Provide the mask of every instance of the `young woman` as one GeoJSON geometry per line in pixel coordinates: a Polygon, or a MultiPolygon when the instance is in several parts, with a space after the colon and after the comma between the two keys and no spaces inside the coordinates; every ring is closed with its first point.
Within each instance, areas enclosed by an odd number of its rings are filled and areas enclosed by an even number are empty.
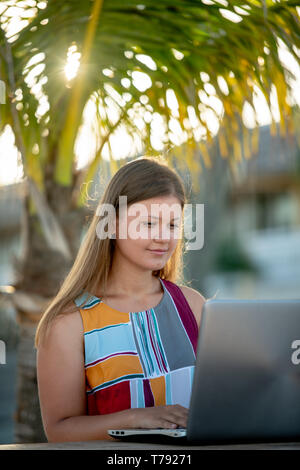
{"type": "Polygon", "coordinates": [[[204,297],[194,289],[178,284],[182,279],[182,259],[184,244],[182,235],[184,206],[186,199],[183,183],[178,175],[162,159],[142,157],[122,166],[111,179],[100,201],[73,266],[55,298],[48,307],[39,324],[36,335],[38,388],[44,427],[48,441],[78,441],[112,439],[106,432],[112,428],[164,428],[185,427],[193,377],[198,331],[204,297]],[[104,213],[101,209],[108,206],[115,209],[116,217],[107,218],[108,236],[104,236],[104,213]],[[120,196],[127,196],[127,207],[120,206],[120,196]],[[151,211],[155,206],[160,212],[151,211]]]}

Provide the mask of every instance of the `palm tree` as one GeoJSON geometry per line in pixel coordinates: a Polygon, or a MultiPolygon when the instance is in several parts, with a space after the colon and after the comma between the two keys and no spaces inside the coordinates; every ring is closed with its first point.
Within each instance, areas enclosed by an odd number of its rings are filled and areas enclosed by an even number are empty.
{"type": "Polygon", "coordinates": [[[132,140],[133,153],[156,154],[166,151],[169,159],[191,170],[196,187],[202,166],[211,168],[210,146],[213,138],[218,142],[220,153],[234,173],[234,164],[244,154],[248,159],[257,147],[257,132],[250,133],[241,118],[245,107],[252,112],[255,129],[259,124],[254,102],[256,90],[262,91],[271,112],[272,130],[277,130],[272,102],[276,95],[280,112],[279,130],[282,134],[294,132],[293,105],[291,94],[293,77],[280,58],[280,48],[286,48],[299,64],[299,18],[296,1],[247,1],[187,0],[136,1],[104,0],[84,1],[76,0],[28,2],[15,0],[15,8],[8,2],[2,2],[0,37],[0,77],[6,84],[8,100],[1,107],[0,133],[9,124],[14,131],[16,144],[21,154],[27,190],[24,200],[23,234],[25,240],[23,254],[17,265],[18,277],[12,297],[18,311],[21,327],[21,349],[26,360],[21,362],[17,438],[22,442],[43,440],[37,400],[32,405],[32,397],[37,397],[34,364],[33,334],[44,305],[56,292],[73,261],[79,246],[86,214],[87,191],[82,190],[93,178],[105,154],[109,156],[112,173],[124,162],[114,160],[114,147],[118,133],[125,129],[132,140]],[[75,149],[88,113],[92,113],[93,151],[83,166],[78,167],[75,149]],[[12,32],[11,21],[16,14],[22,19],[19,32],[12,32]],[[186,143],[187,151],[182,155],[181,143],[186,143]],[[195,150],[200,151],[201,159],[194,159],[195,150]]]}

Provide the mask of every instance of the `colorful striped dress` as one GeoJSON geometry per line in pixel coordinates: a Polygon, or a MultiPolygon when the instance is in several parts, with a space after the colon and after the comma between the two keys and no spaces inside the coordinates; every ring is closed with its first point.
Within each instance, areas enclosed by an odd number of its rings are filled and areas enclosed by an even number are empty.
{"type": "Polygon", "coordinates": [[[75,303],[79,309],[83,321],[84,331],[85,365],[87,404],[87,415],[114,413],[123,409],[178,404],[189,407],[195,362],[198,332],[196,320],[182,291],[175,283],[159,278],[164,290],[163,298],[156,307],[144,311],[124,313],[108,306],[100,298],[93,296],[88,301],[88,292],[84,293],[75,299],[75,303]],[[86,298],[88,302],[83,304],[86,298]]]}

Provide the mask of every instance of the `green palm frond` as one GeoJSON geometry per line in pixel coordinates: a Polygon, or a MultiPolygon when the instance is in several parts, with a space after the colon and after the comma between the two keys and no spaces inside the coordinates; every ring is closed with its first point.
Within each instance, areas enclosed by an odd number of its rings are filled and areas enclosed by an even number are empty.
{"type": "MultiPolygon", "coordinates": [[[[287,97],[291,94],[290,73],[280,61],[279,43],[283,44],[298,63],[300,46],[298,2],[292,1],[222,1],[178,0],[144,1],[104,0],[102,4],[96,1],[66,0],[62,2],[48,0],[46,8],[37,8],[35,16],[11,43],[15,66],[16,86],[22,90],[28,108],[20,111],[20,115],[27,113],[34,137],[23,130],[28,145],[35,139],[41,149],[39,174],[50,173],[57,184],[69,186],[89,181],[93,177],[103,149],[120,126],[125,125],[130,133],[139,135],[147,152],[156,153],[151,143],[151,122],[146,122],[142,133],[131,116],[138,107],[142,116],[156,113],[162,117],[164,125],[164,148],[176,148],[170,127],[176,124],[192,148],[200,147],[204,165],[210,166],[209,143],[216,132],[211,132],[212,121],[218,123],[217,137],[222,156],[234,162],[245,156],[249,158],[257,146],[256,133],[251,138],[241,118],[246,101],[254,111],[253,95],[256,87],[261,90],[271,110],[271,92],[276,90],[280,112],[279,128],[282,133],[293,131],[292,106],[287,103],[287,97]],[[118,109],[119,117],[116,122],[98,118],[99,134],[104,139],[99,144],[94,157],[78,179],[74,165],[74,146],[86,104],[95,94],[99,96],[104,113],[108,116],[111,103],[118,109]],[[37,121],[33,111],[37,106],[24,80],[37,64],[26,68],[29,60],[38,54],[44,67],[36,76],[36,83],[43,82],[42,89],[49,103],[49,110],[37,121]],[[64,71],[68,49],[73,43],[81,54],[81,65],[76,78],[67,83],[64,71]],[[137,72],[146,74],[152,85],[142,90],[137,89],[134,77],[137,72]],[[167,105],[167,90],[173,90],[178,106],[176,112],[167,105]],[[199,126],[198,135],[191,122],[191,115],[195,116],[199,126]],[[88,30],[92,30],[88,50],[85,45],[88,30]],[[234,20],[227,18],[228,12],[235,15],[234,20]]],[[[191,169],[194,164],[193,159],[190,155],[186,159],[191,169]]],[[[272,115],[272,130],[277,128],[272,115]]],[[[9,123],[9,112],[4,119],[9,123]]],[[[79,198],[80,204],[85,201],[79,198]]]]}

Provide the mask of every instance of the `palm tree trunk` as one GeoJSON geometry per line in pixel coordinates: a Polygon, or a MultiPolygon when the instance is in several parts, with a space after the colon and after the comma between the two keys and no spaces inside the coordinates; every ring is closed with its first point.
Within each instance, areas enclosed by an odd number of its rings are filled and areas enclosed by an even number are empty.
{"type": "Polygon", "coordinates": [[[18,443],[43,442],[47,441],[44,432],[41,417],[37,388],[36,365],[36,352],[33,346],[34,336],[37,322],[28,320],[22,311],[18,311],[18,318],[20,335],[20,339],[18,347],[17,372],[17,409],[15,419],[15,441],[18,443]]]}

